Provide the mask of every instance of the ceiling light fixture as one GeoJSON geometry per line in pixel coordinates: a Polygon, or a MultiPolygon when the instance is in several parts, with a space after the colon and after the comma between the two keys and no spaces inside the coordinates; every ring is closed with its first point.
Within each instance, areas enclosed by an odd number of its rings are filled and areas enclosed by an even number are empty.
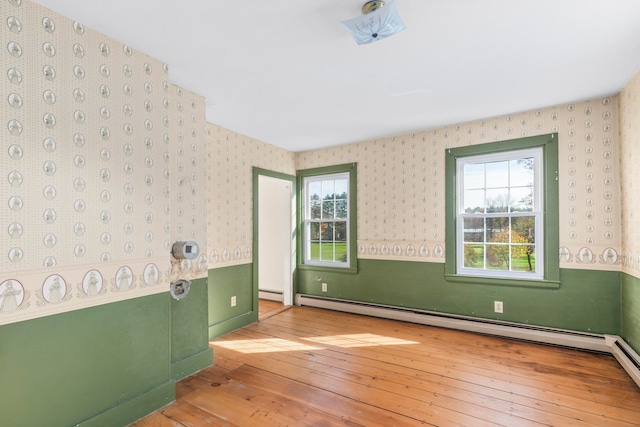
{"type": "Polygon", "coordinates": [[[406,27],[399,15],[394,0],[386,1],[368,1],[363,5],[362,10],[363,15],[358,17],[342,21],[340,22],[347,30],[358,44],[369,44],[388,37],[406,29],[406,27]]]}

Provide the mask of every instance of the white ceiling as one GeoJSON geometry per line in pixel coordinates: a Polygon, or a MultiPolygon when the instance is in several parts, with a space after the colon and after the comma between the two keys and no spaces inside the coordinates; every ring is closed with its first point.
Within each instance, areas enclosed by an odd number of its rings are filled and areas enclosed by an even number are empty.
{"type": "Polygon", "coordinates": [[[640,68],[640,0],[395,0],[407,30],[371,45],[357,45],[338,22],[359,15],[364,0],[275,0],[260,2],[256,0],[36,0],[36,2],[169,64],[171,82],[206,97],[209,122],[296,152],[411,132],[455,123],[616,94],[640,68]]]}

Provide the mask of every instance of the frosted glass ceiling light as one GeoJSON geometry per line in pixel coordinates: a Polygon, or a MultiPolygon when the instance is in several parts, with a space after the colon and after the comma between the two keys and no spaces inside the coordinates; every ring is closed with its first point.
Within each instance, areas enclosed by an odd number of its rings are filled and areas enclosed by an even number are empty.
{"type": "Polygon", "coordinates": [[[407,28],[398,13],[394,0],[386,1],[369,1],[363,5],[362,10],[363,15],[352,19],[341,21],[341,23],[349,32],[358,44],[369,44],[393,35],[407,28]]]}

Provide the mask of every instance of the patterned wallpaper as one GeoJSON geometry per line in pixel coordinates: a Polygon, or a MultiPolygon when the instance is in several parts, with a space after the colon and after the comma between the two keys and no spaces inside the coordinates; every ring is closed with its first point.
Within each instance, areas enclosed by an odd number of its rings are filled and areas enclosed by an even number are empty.
{"type": "Polygon", "coordinates": [[[619,101],[620,119],[621,173],[621,198],[622,228],[624,232],[622,238],[622,251],[621,255],[622,271],[634,276],[640,278],[640,172],[639,168],[640,162],[640,72],[627,85],[618,96],[619,101]]]}
{"type": "Polygon", "coordinates": [[[205,277],[208,269],[252,262],[253,228],[252,170],[254,166],[294,176],[295,170],[358,161],[358,256],[362,258],[444,262],[444,149],[558,131],[560,156],[560,261],[563,268],[622,269],[636,275],[640,272],[640,219],[632,212],[638,203],[633,190],[638,177],[638,112],[640,108],[640,77],[636,77],[618,97],[605,98],[297,154],[204,122],[204,98],[168,82],[169,70],[163,63],[27,0],[0,1],[2,76],[0,85],[0,158],[6,178],[0,179],[0,230],[7,234],[0,241],[0,324],[166,291],[171,279],[205,277]],[[201,246],[201,256],[190,262],[172,263],[168,251],[175,240],[194,240],[201,246]],[[618,103],[622,125],[618,136],[618,103]]]}
{"type": "Polygon", "coordinates": [[[209,149],[207,156],[207,171],[210,176],[208,196],[208,228],[209,268],[217,268],[252,262],[253,238],[253,167],[256,167],[295,176],[295,154],[286,150],[211,124],[205,129],[207,145],[209,149]]]}
{"type": "Polygon", "coordinates": [[[3,75],[0,90],[5,103],[0,112],[1,161],[7,174],[0,182],[1,206],[0,227],[7,234],[0,241],[0,324],[166,291],[171,280],[206,277],[209,268],[252,262],[252,166],[294,175],[295,154],[205,122],[205,98],[168,82],[168,66],[129,47],[29,1],[9,0],[0,3],[4,24],[1,30],[3,75]],[[168,256],[174,241],[196,240],[202,250],[195,260],[178,261],[168,256]]]}
{"type": "Polygon", "coordinates": [[[165,195],[168,174],[165,120],[169,111],[163,107],[168,96],[168,70],[162,63],[45,8],[27,1],[9,0],[0,2],[0,14],[4,21],[0,30],[2,71],[0,81],[0,160],[4,176],[0,181],[0,231],[5,235],[0,241],[0,324],[165,291],[170,267],[166,244],[170,215],[165,195]]]}
{"type": "Polygon", "coordinates": [[[167,155],[172,168],[167,178],[171,184],[165,190],[165,202],[164,209],[171,212],[170,222],[165,223],[165,230],[171,229],[170,238],[164,242],[166,251],[170,251],[173,243],[177,241],[195,241],[200,247],[200,255],[194,260],[172,260],[172,268],[171,281],[181,278],[186,279],[205,277],[208,275],[206,216],[207,193],[206,148],[204,131],[205,127],[205,98],[174,85],[170,85],[168,115],[164,119],[165,126],[171,130],[171,135],[166,139],[167,155]]]}
{"type": "Polygon", "coordinates": [[[445,186],[444,152],[448,148],[506,140],[555,132],[559,133],[560,225],[560,245],[559,252],[561,267],[612,270],[619,270],[621,259],[621,242],[619,153],[616,97],[601,99],[515,114],[387,138],[300,153],[297,157],[297,169],[304,169],[349,162],[358,162],[358,258],[406,260],[429,262],[444,262],[445,229],[444,206],[445,186]]]}

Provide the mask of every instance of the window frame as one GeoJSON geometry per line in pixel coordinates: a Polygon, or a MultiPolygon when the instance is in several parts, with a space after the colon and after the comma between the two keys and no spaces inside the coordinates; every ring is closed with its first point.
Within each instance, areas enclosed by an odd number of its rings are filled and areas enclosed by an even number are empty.
{"type": "MultiPolygon", "coordinates": [[[[349,237],[350,225],[349,227],[350,211],[348,190],[350,177],[349,172],[341,172],[339,173],[303,177],[303,183],[304,187],[303,191],[304,197],[303,203],[304,225],[303,235],[304,239],[303,255],[305,264],[325,267],[348,268],[350,264],[350,254],[348,250],[349,237]],[[347,180],[346,217],[336,218],[326,218],[323,216],[326,199],[320,198],[319,202],[320,208],[320,218],[314,218],[311,211],[312,207],[309,197],[310,193],[309,189],[311,185],[327,181],[334,182],[340,180],[347,180]],[[320,253],[322,253],[324,231],[319,232],[320,237],[317,239],[310,237],[312,225],[317,223],[320,228],[322,224],[333,224],[331,230],[335,233],[335,223],[344,223],[346,228],[345,238],[346,252],[347,257],[345,261],[340,261],[336,260],[330,261],[319,259],[312,259],[310,246],[318,239],[319,249],[320,253]]],[[[336,245],[335,234],[333,239],[328,241],[336,245]]],[[[335,202],[335,190],[333,193],[334,198],[331,202],[335,202]]],[[[335,256],[335,246],[334,248],[334,258],[335,256]]]]}
{"type": "Polygon", "coordinates": [[[340,271],[350,273],[357,273],[357,233],[356,228],[357,206],[356,201],[357,181],[357,163],[338,165],[302,170],[297,172],[299,194],[298,201],[299,228],[301,236],[298,247],[298,268],[306,269],[340,271]],[[346,244],[347,250],[347,262],[317,261],[307,259],[307,246],[309,229],[309,221],[307,215],[310,210],[306,199],[307,195],[307,180],[317,181],[326,178],[334,178],[342,175],[346,175],[348,182],[347,207],[347,240],[346,244]]]}
{"type": "MultiPolygon", "coordinates": [[[[534,235],[534,245],[536,249],[544,247],[544,202],[542,196],[542,147],[537,147],[471,156],[464,156],[456,158],[457,201],[456,218],[457,216],[456,234],[457,274],[471,276],[501,277],[508,278],[539,279],[544,278],[544,250],[536,251],[535,271],[533,273],[516,271],[502,270],[480,269],[465,267],[464,262],[464,234],[463,223],[466,218],[481,218],[485,219],[500,218],[534,217],[535,230],[534,235]],[[470,164],[483,164],[521,159],[526,157],[534,159],[533,180],[533,200],[534,210],[526,212],[465,213],[463,205],[464,197],[464,183],[463,166],[470,164]]],[[[489,243],[484,236],[483,244],[489,243]]],[[[481,188],[486,191],[487,186],[481,188]]]]}
{"type": "Polygon", "coordinates": [[[454,191],[445,191],[446,237],[445,279],[449,281],[480,284],[493,284],[532,287],[558,288],[560,284],[560,275],[558,250],[559,245],[558,152],[558,134],[552,134],[446,149],[445,162],[446,180],[446,188],[454,191]],[[464,270],[460,274],[458,266],[461,261],[459,254],[458,241],[459,220],[458,215],[459,191],[458,163],[457,159],[487,155],[497,155],[538,147],[542,149],[542,183],[538,186],[542,199],[542,250],[542,266],[543,272],[540,277],[520,277],[516,275],[508,276],[491,274],[491,272],[476,274],[464,270]]]}

